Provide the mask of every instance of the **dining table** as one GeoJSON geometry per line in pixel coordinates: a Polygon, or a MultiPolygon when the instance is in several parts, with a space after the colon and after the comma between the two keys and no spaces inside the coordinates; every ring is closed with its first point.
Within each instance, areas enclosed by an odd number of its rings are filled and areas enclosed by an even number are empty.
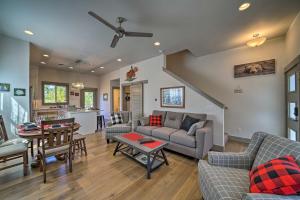
{"type": "MultiPolygon", "coordinates": [[[[22,138],[27,139],[30,141],[37,140],[37,147],[41,146],[40,145],[39,142],[41,138],[42,140],[42,134],[41,127],[39,126],[37,126],[37,128],[30,130],[24,130],[24,125],[20,124],[22,125],[17,126],[17,135],[22,138]]],[[[39,167],[39,161],[37,156],[36,158],[32,160],[31,164],[32,165],[30,166],[34,168],[39,167]]],[[[80,124],[75,122],[73,126],[73,133],[76,131],[78,131],[80,127],[80,124]]],[[[63,160],[60,156],[56,156],[57,159],[59,160],[63,160]]],[[[44,133],[47,134],[47,132],[44,133]]]]}

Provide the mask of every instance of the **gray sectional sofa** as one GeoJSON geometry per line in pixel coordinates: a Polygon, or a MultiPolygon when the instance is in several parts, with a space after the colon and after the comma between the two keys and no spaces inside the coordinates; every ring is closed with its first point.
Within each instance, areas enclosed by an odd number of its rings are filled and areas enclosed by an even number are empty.
{"type": "Polygon", "coordinates": [[[200,189],[205,200],[273,200],[293,200],[300,199],[300,196],[286,196],[267,194],[249,193],[249,188],[250,184],[249,177],[249,170],[272,159],[287,155],[292,155],[296,158],[296,162],[300,165],[300,143],[292,141],[286,138],[276,136],[261,132],[258,132],[253,135],[250,143],[246,151],[241,153],[217,152],[210,151],[208,154],[208,161],[204,160],[200,160],[198,165],[200,189]]]}
{"type": "Polygon", "coordinates": [[[166,148],[175,151],[198,159],[202,159],[208,152],[212,148],[213,144],[213,121],[207,119],[207,114],[185,113],[166,111],[162,111],[154,110],[152,114],[155,115],[162,115],[162,127],[152,126],[144,122],[145,118],[141,118],[138,123],[138,125],[135,129],[135,131],[144,135],[166,141],[169,143],[166,148]],[[196,130],[195,136],[189,136],[185,130],[181,130],[180,127],[182,122],[187,115],[191,117],[196,118],[202,121],[206,120],[204,127],[196,130]]]}

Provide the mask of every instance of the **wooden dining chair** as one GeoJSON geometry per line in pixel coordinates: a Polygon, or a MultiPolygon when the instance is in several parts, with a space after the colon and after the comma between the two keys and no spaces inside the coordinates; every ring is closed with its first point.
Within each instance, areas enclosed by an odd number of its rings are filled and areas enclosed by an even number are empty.
{"type": "Polygon", "coordinates": [[[46,158],[51,156],[60,155],[64,155],[65,161],[69,161],[69,171],[72,172],[72,146],[74,126],[74,118],[69,118],[71,119],[66,119],[46,121],[41,121],[42,139],[41,137],[42,146],[38,148],[38,154],[40,161],[40,169],[43,173],[44,183],[46,183],[46,158]],[[62,125],[59,127],[54,125],[62,125]]]}
{"type": "Polygon", "coordinates": [[[9,165],[4,166],[6,167],[0,168],[0,171],[3,170],[20,165],[23,165],[23,172],[24,176],[26,176],[28,172],[28,143],[25,139],[21,142],[17,141],[10,141],[7,134],[2,115],[0,115],[0,138],[1,142],[0,147],[0,163],[3,163],[12,160],[23,158],[23,161],[9,165]]]}

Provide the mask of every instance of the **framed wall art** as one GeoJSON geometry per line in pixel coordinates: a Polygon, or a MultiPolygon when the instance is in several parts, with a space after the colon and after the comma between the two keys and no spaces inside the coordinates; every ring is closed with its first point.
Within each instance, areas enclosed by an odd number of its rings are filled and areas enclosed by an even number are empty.
{"type": "Polygon", "coordinates": [[[185,87],[183,86],[179,86],[177,87],[169,87],[161,88],[160,91],[160,99],[161,107],[178,108],[184,108],[185,106],[185,87]]]}
{"type": "Polygon", "coordinates": [[[26,89],[20,88],[14,88],[14,96],[26,96],[26,89]]]}

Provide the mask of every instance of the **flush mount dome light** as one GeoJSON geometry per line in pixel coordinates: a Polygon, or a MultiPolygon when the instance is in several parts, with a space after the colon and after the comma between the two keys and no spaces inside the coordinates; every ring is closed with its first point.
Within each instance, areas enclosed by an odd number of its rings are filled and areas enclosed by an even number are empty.
{"type": "Polygon", "coordinates": [[[90,71],[93,73],[96,71],[92,70],[90,71]]]}
{"type": "Polygon", "coordinates": [[[122,62],[122,59],[120,58],[117,59],[118,62],[122,62]]]}
{"type": "Polygon", "coordinates": [[[244,3],[239,6],[239,11],[243,11],[249,8],[251,4],[247,2],[244,3]]]}
{"type": "Polygon", "coordinates": [[[39,63],[41,63],[41,64],[45,65],[47,63],[43,61],[39,63]]]}
{"type": "Polygon", "coordinates": [[[74,82],[73,84],[72,82],[72,87],[80,89],[83,89],[84,88],[84,84],[81,82],[74,82]]]}
{"type": "Polygon", "coordinates": [[[102,66],[99,68],[104,69],[104,67],[102,66]]]}
{"type": "Polygon", "coordinates": [[[263,44],[267,39],[266,37],[262,36],[261,35],[257,33],[258,34],[254,34],[253,37],[253,39],[252,39],[246,43],[248,45],[246,46],[253,47],[257,47],[263,44]]]}
{"type": "Polygon", "coordinates": [[[44,57],[48,58],[50,56],[47,54],[43,54],[44,57]]]}
{"type": "Polygon", "coordinates": [[[34,35],[34,33],[32,31],[28,30],[24,30],[24,33],[28,35],[34,35]]]}

